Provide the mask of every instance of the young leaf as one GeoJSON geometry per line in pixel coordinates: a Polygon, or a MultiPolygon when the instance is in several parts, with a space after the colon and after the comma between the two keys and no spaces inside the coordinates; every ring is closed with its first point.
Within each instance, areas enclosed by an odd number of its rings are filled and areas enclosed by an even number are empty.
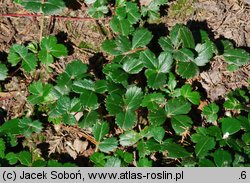
{"type": "Polygon", "coordinates": [[[207,116],[207,120],[208,122],[212,122],[216,121],[218,117],[217,113],[219,112],[219,107],[214,103],[210,103],[210,104],[204,107],[202,111],[202,114],[206,116],[207,116]]]}
{"type": "Polygon", "coordinates": [[[195,58],[194,63],[195,61],[196,65],[201,66],[207,65],[205,64],[208,63],[212,57],[213,56],[213,52],[214,46],[213,42],[209,41],[204,42],[206,43],[201,44],[197,44],[195,48],[195,50],[198,52],[198,56],[199,57],[195,58]]]}
{"type": "Polygon", "coordinates": [[[245,65],[249,60],[250,58],[249,53],[242,49],[231,49],[229,50],[225,50],[224,54],[223,54],[225,61],[231,64],[233,64],[239,66],[245,65]]]}
{"type": "Polygon", "coordinates": [[[146,79],[147,77],[147,82],[148,86],[154,89],[156,89],[162,87],[166,82],[166,78],[167,78],[166,74],[158,72],[155,70],[148,69],[145,71],[146,79]]]}
{"type": "Polygon", "coordinates": [[[48,36],[48,37],[43,38],[40,44],[41,51],[40,49],[38,56],[38,57],[41,62],[46,65],[48,65],[52,64],[54,60],[53,56],[57,58],[64,56],[66,56],[68,54],[67,49],[63,44],[58,44],[57,41],[56,37],[52,36],[48,36]]]}
{"type": "Polygon", "coordinates": [[[8,57],[8,61],[14,66],[18,64],[18,62],[22,61],[22,65],[23,69],[27,72],[31,72],[31,71],[35,70],[35,69],[37,65],[37,60],[34,54],[32,53],[28,53],[28,49],[27,48],[23,46],[18,44],[15,44],[11,46],[10,51],[8,57]]]}
{"type": "Polygon", "coordinates": [[[8,73],[8,69],[7,69],[6,65],[0,63],[0,81],[3,80],[1,81],[5,80],[6,76],[7,78],[8,73]]]}
{"type": "Polygon", "coordinates": [[[222,130],[224,136],[227,132],[230,136],[231,135],[239,131],[241,127],[240,121],[235,118],[223,118],[218,121],[221,123],[222,123],[222,130]]]}
{"type": "Polygon", "coordinates": [[[187,79],[195,76],[198,74],[199,70],[198,66],[193,62],[178,62],[177,69],[177,73],[182,77],[187,79]]]}
{"type": "Polygon", "coordinates": [[[181,135],[187,130],[192,127],[193,122],[191,118],[189,116],[185,115],[178,115],[171,118],[171,123],[172,127],[177,135],[181,135]]]}
{"type": "Polygon", "coordinates": [[[149,112],[148,117],[149,120],[152,125],[160,125],[164,123],[166,119],[167,115],[165,110],[162,108],[158,107],[158,108],[149,112]]]}
{"type": "Polygon", "coordinates": [[[93,135],[97,142],[100,142],[105,135],[108,134],[109,130],[109,124],[107,122],[103,122],[101,123],[99,122],[95,124],[92,130],[93,135]]]}
{"type": "MultiPolygon", "coordinates": [[[[208,151],[213,149],[214,148],[216,144],[214,140],[214,138],[206,136],[200,135],[197,143],[195,146],[195,152],[197,157],[202,158],[200,157],[205,157],[208,153],[208,151]]],[[[193,142],[193,139],[192,140],[193,142]]]]}
{"type": "Polygon", "coordinates": [[[119,136],[120,140],[119,141],[122,146],[130,146],[134,145],[137,141],[139,141],[141,137],[140,138],[140,133],[139,135],[136,131],[130,130],[131,131],[127,131],[119,136]]]}
{"type": "Polygon", "coordinates": [[[145,28],[140,28],[136,30],[133,35],[132,42],[132,49],[138,48],[141,47],[145,47],[151,40],[153,36],[152,37],[152,33],[145,28]]]}
{"type": "Polygon", "coordinates": [[[180,97],[178,98],[174,98],[169,100],[165,106],[166,113],[168,117],[175,116],[173,115],[187,114],[191,109],[191,104],[184,99],[185,98],[180,97]]]}
{"type": "Polygon", "coordinates": [[[116,117],[116,122],[118,126],[125,130],[129,130],[130,129],[135,125],[136,119],[136,115],[134,111],[128,110],[127,111],[119,113],[116,117]]]}
{"type": "Polygon", "coordinates": [[[185,85],[183,85],[181,89],[181,95],[185,98],[187,99],[192,103],[196,105],[198,105],[200,102],[200,94],[197,92],[196,91],[192,92],[191,85],[187,84],[185,85]]]}
{"type": "Polygon", "coordinates": [[[129,87],[125,95],[125,99],[124,102],[126,110],[134,110],[138,108],[139,108],[140,105],[143,98],[143,94],[141,90],[142,89],[135,86],[130,86],[132,87],[129,87]]]}
{"type": "Polygon", "coordinates": [[[144,66],[142,62],[140,60],[136,59],[132,59],[130,60],[126,60],[123,64],[123,70],[130,74],[137,74],[142,70],[144,66]]]}
{"type": "Polygon", "coordinates": [[[231,154],[227,151],[219,149],[218,150],[217,149],[213,155],[214,161],[217,167],[230,167],[232,162],[232,158],[231,154]]]}
{"type": "Polygon", "coordinates": [[[100,141],[99,148],[102,152],[103,152],[107,153],[113,151],[117,148],[118,144],[118,142],[116,138],[112,137],[110,138],[108,138],[104,140],[101,142],[100,141]]]}
{"type": "Polygon", "coordinates": [[[164,95],[163,94],[154,92],[155,93],[151,93],[145,96],[144,97],[142,101],[141,106],[146,107],[151,110],[155,110],[158,109],[159,105],[163,104],[165,101],[164,95]]]}

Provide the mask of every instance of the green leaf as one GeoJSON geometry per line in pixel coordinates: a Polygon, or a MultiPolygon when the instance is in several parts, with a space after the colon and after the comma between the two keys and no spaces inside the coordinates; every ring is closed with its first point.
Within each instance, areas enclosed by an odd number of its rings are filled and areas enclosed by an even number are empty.
{"type": "Polygon", "coordinates": [[[130,86],[127,90],[125,96],[124,105],[125,103],[125,110],[133,110],[138,109],[140,105],[143,98],[143,94],[141,90],[141,88],[134,86],[130,86]]]}
{"type": "Polygon", "coordinates": [[[21,151],[20,153],[19,151],[18,158],[22,165],[29,166],[31,166],[32,162],[32,156],[30,152],[26,151],[21,151]]]}
{"type": "Polygon", "coordinates": [[[158,72],[164,73],[168,73],[170,70],[172,66],[173,60],[172,54],[168,52],[163,52],[159,55],[158,60],[157,68],[156,68],[158,72]]]}
{"type": "Polygon", "coordinates": [[[87,71],[88,67],[87,64],[84,63],[80,60],[75,60],[66,65],[65,73],[72,79],[81,79],[87,71]]]}
{"type": "Polygon", "coordinates": [[[119,83],[125,85],[127,85],[128,75],[121,67],[121,65],[112,63],[110,64],[105,65],[104,70],[103,68],[103,73],[106,74],[106,78],[109,80],[114,81],[112,82],[119,83]]]}
{"type": "Polygon", "coordinates": [[[94,110],[98,108],[99,106],[98,99],[95,93],[91,91],[87,90],[85,92],[81,93],[80,99],[83,106],[83,107],[88,108],[94,110]]]}
{"type": "Polygon", "coordinates": [[[177,135],[182,135],[186,130],[190,131],[189,130],[192,126],[193,122],[191,118],[189,116],[185,115],[178,115],[171,118],[171,123],[172,127],[177,135]]]}
{"type": "Polygon", "coordinates": [[[171,53],[174,52],[174,48],[170,39],[171,38],[164,37],[160,37],[159,41],[158,41],[161,47],[164,51],[171,52],[171,53]]]}
{"type": "Polygon", "coordinates": [[[132,42],[132,49],[138,48],[141,47],[145,47],[151,40],[153,36],[152,37],[152,33],[145,28],[140,28],[136,30],[133,35],[132,42]]]}
{"type": "Polygon", "coordinates": [[[40,46],[41,50],[39,51],[38,56],[39,59],[43,64],[48,65],[52,64],[54,60],[53,56],[57,58],[64,56],[65,56],[68,54],[67,49],[63,44],[58,44],[57,42],[57,38],[53,36],[49,36],[44,38],[43,38],[40,44],[40,46]]]}
{"type": "Polygon", "coordinates": [[[40,0],[22,0],[22,2],[20,3],[25,9],[30,10],[34,12],[40,12],[46,14],[44,15],[48,15],[57,14],[61,12],[65,6],[64,1],[62,0],[48,0],[44,2],[43,2],[40,0]]]}
{"type": "Polygon", "coordinates": [[[144,66],[142,62],[138,59],[130,59],[126,60],[123,64],[123,70],[130,74],[137,74],[142,70],[144,66]]]}
{"type": "Polygon", "coordinates": [[[241,126],[240,121],[235,118],[223,118],[218,121],[221,123],[222,123],[222,127],[221,128],[224,136],[227,132],[230,136],[231,135],[238,132],[240,130],[241,126]]]}
{"type": "Polygon", "coordinates": [[[199,164],[200,167],[215,167],[214,163],[210,160],[208,159],[200,159],[199,164]]]}
{"type": "Polygon", "coordinates": [[[218,126],[211,126],[207,128],[207,131],[210,136],[215,137],[216,140],[221,140],[222,139],[222,135],[221,130],[218,126]]]}
{"type": "Polygon", "coordinates": [[[32,53],[28,53],[28,49],[22,45],[16,44],[15,44],[11,46],[10,51],[8,56],[8,60],[12,65],[13,66],[17,65],[20,61],[22,61],[22,65],[23,69],[27,72],[31,72],[31,71],[35,70],[35,69],[37,65],[37,60],[34,54],[32,53]]]}
{"type": "Polygon", "coordinates": [[[140,53],[140,60],[143,62],[144,66],[148,68],[148,69],[155,70],[157,69],[157,60],[154,54],[154,53],[149,50],[146,50],[140,53]]]}
{"type": "Polygon", "coordinates": [[[108,138],[104,140],[101,142],[100,141],[99,148],[101,151],[106,153],[114,151],[117,147],[118,146],[118,142],[116,138],[112,137],[110,138],[108,138]]]}
{"type": "Polygon", "coordinates": [[[94,82],[92,80],[84,79],[82,80],[78,80],[73,82],[72,89],[75,93],[80,93],[80,94],[86,91],[87,90],[95,91],[94,90],[94,82]]]}
{"type": "Polygon", "coordinates": [[[168,100],[167,104],[165,106],[166,113],[168,117],[175,116],[173,115],[187,114],[191,109],[191,104],[184,99],[185,98],[180,97],[179,98],[175,98],[168,100]]]}
{"type": "Polygon", "coordinates": [[[122,112],[123,112],[123,106],[124,106],[122,97],[120,95],[116,94],[110,94],[112,95],[108,95],[106,99],[106,109],[108,110],[109,114],[114,115],[116,115],[122,112]]]}
{"type": "Polygon", "coordinates": [[[148,160],[148,158],[140,158],[138,162],[137,163],[137,167],[152,167],[152,160],[148,160]]]}
{"type": "Polygon", "coordinates": [[[223,54],[225,61],[231,64],[233,64],[239,66],[245,65],[249,60],[250,58],[249,53],[242,49],[228,49],[230,50],[225,50],[224,54],[223,54]]]}
{"type": "Polygon", "coordinates": [[[46,98],[49,94],[52,89],[52,86],[50,84],[46,84],[46,85],[39,81],[32,83],[29,87],[29,92],[33,95],[28,96],[28,101],[32,104],[38,104],[42,103],[46,101],[46,98]]]}
{"type": "Polygon", "coordinates": [[[182,77],[187,79],[195,76],[198,74],[199,70],[198,66],[193,62],[178,62],[177,71],[178,74],[182,77]]]}
{"type": "Polygon", "coordinates": [[[232,162],[232,158],[231,154],[227,151],[219,149],[218,150],[217,149],[213,155],[214,161],[217,167],[230,167],[232,162]]]}
{"type": "Polygon", "coordinates": [[[5,142],[1,137],[0,139],[0,159],[3,159],[5,156],[5,151],[6,149],[5,142]]]}
{"type": "Polygon", "coordinates": [[[19,120],[20,119],[16,118],[5,122],[5,123],[0,126],[0,132],[7,134],[11,134],[16,135],[21,133],[20,130],[19,126],[18,128],[19,120]]]}
{"type": "Polygon", "coordinates": [[[132,2],[127,2],[126,4],[127,18],[130,24],[134,24],[137,23],[141,16],[140,12],[139,14],[139,9],[137,4],[132,2]]]}
{"type": "Polygon", "coordinates": [[[99,116],[98,112],[93,110],[89,110],[91,111],[86,111],[88,112],[84,113],[83,119],[80,121],[78,125],[79,125],[79,127],[87,129],[87,128],[91,128],[92,127],[98,122],[99,116]]]}
{"type": "Polygon", "coordinates": [[[154,89],[160,88],[163,87],[163,86],[166,82],[166,78],[167,78],[166,74],[155,71],[155,70],[148,69],[145,71],[146,79],[147,77],[147,82],[148,86],[154,89]]]}
{"type": "Polygon", "coordinates": [[[187,99],[192,103],[196,105],[198,105],[200,102],[200,94],[197,92],[196,91],[192,92],[192,90],[191,85],[187,84],[185,86],[184,84],[181,88],[181,94],[183,97],[187,99]]]}
{"type": "Polygon", "coordinates": [[[212,122],[216,121],[218,117],[217,113],[219,112],[219,108],[218,105],[216,105],[215,103],[212,103],[208,104],[206,107],[205,105],[202,111],[202,115],[203,115],[207,116],[207,120],[208,122],[212,122]]]}
{"type": "Polygon", "coordinates": [[[93,135],[97,142],[100,142],[105,135],[109,133],[109,124],[107,122],[103,122],[101,123],[99,122],[95,124],[92,130],[93,135]]]}
{"type": "Polygon", "coordinates": [[[105,167],[120,167],[121,165],[121,160],[119,158],[115,157],[109,157],[107,160],[106,164],[105,162],[105,167]]]}
{"type": "Polygon", "coordinates": [[[105,80],[97,80],[94,84],[94,91],[98,93],[103,93],[107,91],[107,81],[105,80]]]}
{"type": "Polygon", "coordinates": [[[49,116],[53,118],[58,117],[59,117],[65,113],[69,112],[71,107],[71,105],[70,98],[65,96],[64,96],[60,98],[59,98],[56,103],[56,106],[52,107],[52,109],[50,111],[49,116]]]}
{"type": "Polygon", "coordinates": [[[195,150],[196,156],[200,158],[206,156],[209,150],[211,150],[215,147],[216,143],[215,144],[214,138],[206,136],[200,135],[197,143],[195,146],[195,150]]]}
{"type": "Polygon", "coordinates": [[[8,73],[8,69],[7,69],[6,65],[0,63],[0,81],[3,80],[1,81],[5,80],[6,76],[7,78],[8,73]]]}
{"type": "Polygon", "coordinates": [[[40,133],[41,132],[43,127],[42,128],[42,123],[37,120],[33,121],[29,118],[22,118],[24,119],[19,119],[19,122],[18,127],[22,130],[22,134],[26,137],[30,137],[33,132],[38,133],[40,133]]]}
{"type": "Polygon", "coordinates": [[[153,125],[160,125],[164,123],[166,119],[167,115],[165,110],[162,108],[158,107],[158,108],[149,112],[148,116],[149,122],[153,125]]]}
{"type": "Polygon", "coordinates": [[[129,21],[130,20],[124,19],[118,19],[115,15],[110,22],[110,26],[113,32],[118,33],[116,34],[120,34],[124,36],[128,36],[131,31],[131,25],[129,21]]]}
{"type": "Polygon", "coordinates": [[[119,113],[116,117],[116,122],[118,126],[125,130],[129,130],[130,129],[135,125],[136,119],[136,113],[134,111],[128,110],[127,111],[119,113]]]}
{"type": "Polygon", "coordinates": [[[94,163],[96,167],[104,167],[106,160],[105,162],[106,157],[105,156],[103,153],[95,152],[90,156],[90,160],[94,163]]]}
{"type": "Polygon", "coordinates": [[[131,130],[129,131],[127,131],[122,134],[119,136],[120,140],[119,141],[122,146],[131,146],[138,142],[139,141],[141,137],[140,138],[140,134],[135,131],[131,130]]]}
{"type": "Polygon", "coordinates": [[[250,145],[250,132],[246,133],[242,135],[242,140],[248,145],[250,145]]]}
{"type": "Polygon", "coordinates": [[[203,44],[197,44],[195,48],[195,49],[198,53],[198,56],[199,57],[195,58],[194,63],[195,61],[196,65],[201,66],[205,66],[210,60],[213,56],[213,50],[214,46],[213,42],[209,41],[207,41],[203,44]]]}
{"type": "Polygon", "coordinates": [[[163,142],[162,146],[162,150],[167,150],[168,156],[168,158],[183,158],[188,157],[192,154],[188,152],[185,148],[180,145],[169,140],[167,140],[163,142]]]}
{"type": "Polygon", "coordinates": [[[8,160],[10,165],[13,165],[17,163],[18,161],[18,154],[12,153],[14,152],[9,152],[5,157],[6,160],[8,160]]]}
{"type": "Polygon", "coordinates": [[[144,97],[142,101],[141,106],[146,107],[151,110],[154,110],[159,108],[159,105],[163,104],[165,101],[164,95],[163,94],[154,92],[155,93],[151,93],[145,96],[144,97]]]}
{"type": "Polygon", "coordinates": [[[174,52],[174,56],[175,60],[179,61],[180,62],[187,62],[194,61],[194,54],[190,49],[186,48],[182,48],[174,52]]]}
{"type": "Polygon", "coordinates": [[[155,140],[160,143],[162,143],[162,141],[165,135],[165,129],[163,127],[159,126],[155,127],[153,127],[150,131],[150,132],[155,140]]]}
{"type": "Polygon", "coordinates": [[[91,17],[96,18],[100,18],[104,16],[104,14],[108,13],[108,8],[106,4],[106,1],[102,1],[104,0],[100,1],[98,0],[97,2],[96,0],[92,6],[88,8],[88,13],[89,13],[91,17]]]}
{"type": "Polygon", "coordinates": [[[241,102],[235,98],[234,97],[230,97],[227,99],[226,100],[223,105],[226,109],[233,110],[239,110],[243,108],[241,102]]]}

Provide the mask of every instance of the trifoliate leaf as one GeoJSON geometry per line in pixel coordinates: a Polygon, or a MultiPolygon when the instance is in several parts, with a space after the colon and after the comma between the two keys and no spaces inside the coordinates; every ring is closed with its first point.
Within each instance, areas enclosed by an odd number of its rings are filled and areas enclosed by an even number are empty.
{"type": "Polygon", "coordinates": [[[121,159],[120,159],[116,157],[109,157],[107,160],[106,164],[105,162],[105,167],[120,167],[121,165],[121,159]]]}
{"type": "Polygon", "coordinates": [[[216,103],[212,103],[210,104],[206,106],[205,105],[202,111],[202,114],[206,116],[207,116],[207,120],[208,122],[212,122],[216,121],[218,117],[217,113],[219,112],[219,108],[218,105],[214,104],[216,103]]]}
{"type": "Polygon", "coordinates": [[[166,116],[166,111],[162,108],[158,107],[158,109],[153,110],[149,112],[148,116],[149,122],[153,125],[160,125],[164,123],[166,119],[167,115],[166,116]]]}
{"type": "Polygon", "coordinates": [[[127,111],[119,113],[116,117],[116,122],[118,126],[125,130],[128,130],[132,128],[135,124],[136,120],[136,115],[135,111],[127,110],[127,111]]]}
{"type": "Polygon", "coordinates": [[[137,4],[132,2],[127,2],[126,4],[127,18],[130,24],[133,24],[138,23],[136,22],[140,19],[141,15],[139,12],[139,9],[137,4]]]}
{"type": "Polygon", "coordinates": [[[70,78],[71,79],[80,79],[85,76],[84,74],[86,73],[88,68],[87,64],[84,63],[80,60],[75,60],[73,61],[68,64],[67,65],[64,73],[66,73],[70,78]]]}
{"type": "Polygon", "coordinates": [[[163,50],[171,53],[174,52],[174,48],[170,39],[170,38],[165,37],[161,37],[158,42],[159,42],[160,45],[163,50]]]}
{"type": "Polygon", "coordinates": [[[22,151],[18,153],[18,159],[22,165],[27,166],[31,166],[32,160],[32,156],[30,152],[26,151],[22,151]]]}
{"type": "Polygon", "coordinates": [[[168,158],[183,158],[188,157],[192,154],[188,152],[185,148],[180,145],[176,143],[172,142],[171,138],[170,140],[167,140],[163,142],[162,147],[162,151],[167,150],[168,156],[168,158]]]}
{"type": "Polygon", "coordinates": [[[170,70],[173,62],[173,58],[171,53],[169,52],[162,52],[159,56],[158,58],[157,71],[163,73],[168,73],[170,70]]]}
{"type": "Polygon", "coordinates": [[[87,129],[87,128],[91,128],[92,127],[98,122],[99,116],[98,112],[94,110],[89,110],[91,111],[86,111],[88,112],[84,113],[83,119],[78,123],[79,127],[87,129]]]}
{"type": "Polygon", "coordinates": [[[174,56],[175,60],[179,61],[180,62],[187,62],[194,61],[194,54],[190,49],[186,48],[182,48],[174,52],[174,56]]]}
{"type": "Polygon", "coordinates": [[[113,32],[116,32],[114,33],[120,34],[124,36],[128,36],[131,30],[131,26],[130,22],[126,19],[118,19],[115,15],[110,22],[110,26],[113,32]]]}
{"type": "Polygon", "coordinates": [[[156,89],[162,87],[166,82],[166,74],[158,72],[154,70],[149,69],[145,71],[145,74],[147,79],[147,83],[149,87],[156,89]]]}
{"type": "Polygon", "coordinates": [[[223,135],[227,133],[230,135],[231,135],[239,131],[241,127],[240,121],[235,118],[231,118],[227,117],[229,118],[223,118],[218,121],[221,123],[222,123],[222,129],[223,135]]]}
{"type": "Polygon", "coordinates": [[[154,54],[154,53],[149,50],[147,50],[140,53],[140,59],[143,63],[145,67],[152,70],[156,70],[158,65],[158,62],[154,54]]]}
{"type": "Polygon", "coordinates": [[[103,93],[107,91],[107,81],[105,80],[97,80],[94,84],[94,91],[98,93],[103,93]]]}
{"type": "Polygon", "coordinates": [[[45,100],[46,102],[46,98],[49,94],[52,89],[52,86],[49,84],[44,85],[42,82],[38,81],[33,83],[29,86],[29,92],[33,95],[28,96],[28,101],[32,104],[39,104],[44,102],[45,100]]]}
{"type": "Polygon", "coordinates": [[[204,42],[206,43],[201,44],[197,44],[195,48],[196,52],[197,50],[198,56],[199,57],[195,58],[194,63],[195,61],[196,65],[201,66],[205,66],[210,60],[213,56],[213,52],[214,46],[213,42],[209,41],[204,42]]]}
{"type": "Polygon", "coordinates": [[[191,32],[188,28],[183,25],[179,24],[176,24],[172,29],[170,32],[170,38],[172,42],[173,45],[177,48],[179,47],[182,42],[183,46],[183,47],[188,48],[194,48],[195,46],[195,44],[193,36],[191,32]]]}
{"type": "Polygon", "coordinates": [[[133,35],[132,42],[132,49],[138,48],[141,47],[145,47],[151,40],[153,36],[152,37],[152,33],[145,28],[140,28],[136,30],[133,35]]]}
{"type": "Polygon", "coordinates": [[[38,121],[37,120],[33,121],[29,118],[22,118],[24,119],[19,119],[18,127],[22,130],[22,134],[27,137],[30,137],[33,132],[37,133],[41,132],[41,131],[43,127],[42,128],[42,123],[38,121]]]}
{"type": "Polygon", "coordinates": [[[163,94],[154,92],[155,93],[151,93],[145,96],[144,97],[142,101],[141,106],[146,107],[151,110],[155,110],[159,108],[159,105],[164,104],[165,100],[164,96],[163,94]]]}
{"type": "Polygon", "coordinates": [[[173,115],[187,114],[191,109],[191,104],[184,99],[185,98],[180,97],[179,98],[175,98],[168,100],[166,105],[165,106],[166,113],[168,117],[175,116],[173,115]]]}
{"type": "Polygon", "coordinates": [[[238,49],[240,48],[236,49],[231,49],[225,50],[224,54],[223,54],[225,61],[231,64],[233,64],[239,66],[245,65],[250,59],[249,53],[242,49],[238,49]]]}
{"type": "Polygon", "coordinates": [[[129,60],[126,60],[123,64],[123,70],[130,74],[137,74],[142,70],[144,66],[142,62],[138,59],[133,59],[129,60]]]}
{"type": "Polygon", "coordinates": [[[177,135],[181,135],[192,127],[193,122],[191,118],[189,116],[185,115],[178,115],[171,118],[171,123],[172,127],[177,135]]]}
{"type": "Polygon", "coordinates": [[[40,49],[38,56],[38,57],[41,62],[46,65],[49,65],[53,63],[54,59],[54,57],[58,58],[64,56],[65,56],[68,54],[67,49],[63,44],[58,44],[57,41],[56,37],[52,36],[48,36],[48,37],[43,38],[40,44],[41,51],[40,49]]]}
{"type": "Polygon", "coordinates": [[[1,81],[5,80],[6,76],[7,78],[8,73],[8,69],[7,69],[6,65],[0,63],[0,81],[3,80],[1,81]]]}
{"type": "Polygon", "coordinates": [[[82,94],[80,93],[87,91],[85,90],[89,90],[94,91],[94,82],[91,80],[86,79],[82,80],[77,80],[73,82],[72,89],[75,93],[79,93],[82,94]]]}
{"type": "Polygon", "coordinates": [[[14,44],[10,49],[9,55],[8,56],[8,60],[12,65],[13,66],[17,65],[20,61],[22,61],[22,65],[23,69],[27,72],[31,72],[31,71],[35,70],[35,69],[37,65],[37,60],[34,54],[32,53],[28,53],[28,49],[27,48],[23,46],[18,44],[14,44]]]}
{"type": "Polygon", "coordinates": [[[122,97],[120,95],[113,93],[115,94],[108,95],[106,99],[106,108],[110,115],[116,115],[122,112],[123,112],[123,107],[124,105],[122,97]]]}
{"type": "Polygon", "coordinates": [[[134,110],[138,108],[139,108],[140,105],[143,98],[143,94],[141,90],[142,89],[135,86],[132,86],[128,88],[126,94],[125,93],[125,98],[124,103],[126,107],[125,107],[126,109],[124,110],[134,110]]]}
{"type": "Polygon", "coordinates": [[[81,93],[80,98],[81,102],[83,106],[83,107],[88,108],[94,110],[98,108],[99,107],[98,100],[98,99],[95,93],[91,91],[87,90],[85,92],[81,93]]]}
{"type": "Polygon", "coordinates": [[[65,4],[63,0],[48,0],[44,2],[39,0],[22,0],[22,2],[20,4],[25,7],[25,9],[35,12],[45,13],[43,14],[48,15],[57,14],[61,12],[65,6],[65,4]]]}
{"type": "Polygon", "coordinates": [[[108,138],[104,140],[101,142],[100,141],[99,147],[100,151],[107,153],[113,151],[117,148],[118,144],[118,142],[116,138],[112,137],[110,138],[108,138]]]}
{"type": "Polygon", "coordinates": [[[68,113],[70,111],[71,105],[70,98],[65,96],[64,96],[60,98],[59,98],[56,103],[56,107],[55,105],[50,111],[49,116],[53,118],[59,117],[66,113],[68,113]]]}
{"type": "Polygon", "coordinates": [[[218,150],[217,149],[213,155],[214,161],[217,167],[231,167],[232,159],[232,158],[231,154],[227,151],[219,149],[218,150]]]}
{"type": "Polygon", "coordinates": [[[119,141],[122,146],[131,146],[138,142],[139,141],[141,137],[140,138],[140,134],[135,131],[131,130],[132,131],[127,131],[123,133],[123,134],[119,136],[120,140],[119,141]]]}
{"type": "Polygon", "coordinates": [[[178,62],[177,69],[177,73],[182,77],[187,79],[195,76],[198,74],[199,70],[198,66],[193,62],[178,62]]]}
{"type": "Polygon", "coordinates": [[[106,122],[97,122],[94,126],[92,130],[93,135],[96,141],[99,142],[100,142],[105,135],[108,134],[109,130],[109,124],[106,122]]]}
{"type": "Polygon", "coordinates": [[[195,146],[195,152],[197,157],[202,158],[200,157],[205,157],[208,153],[208,151],[213,149],[214,148],[216,143],[215,144],[214,138],[206,136],[200,135],[197,143],[195,146]]]}
{"type": "Polygon", "coordinates": [[[187,99],[192,103],[196,105],[198,105],[200,102],[200,94],[197,92],[196,91],[192,92],[191,85],[187,84],[185,85],[183,85],[181,89],[181,95],[185,98],[187,99]]]}

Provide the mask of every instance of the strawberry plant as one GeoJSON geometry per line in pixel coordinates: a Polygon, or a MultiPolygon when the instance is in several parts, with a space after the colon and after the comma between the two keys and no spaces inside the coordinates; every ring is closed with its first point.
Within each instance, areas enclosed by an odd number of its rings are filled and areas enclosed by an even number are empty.
{"type": "MultiPolygon", "coordinates": [[[[112,36],[101,43],[101,48],[108,61],[102,67],[98,77],[89,64],[77,59],[73,60],[66,64],[62,72],[55,74],[53,79],[45,81],[35,78],[36,68],[45,68],[48,73],[53,73],[53,62],[59,58],[69,56],[65,45],[58,43],[55,36],[44,36],[39,43],[29,43],[26,47],[22,44],[12,44],[8,56],[8,62],[14,67],[19,64],[24,75],[31,74],[32,81],[27,84],[27,103],[33,110],[25,111],[21,117],[11,119],[0,125],[0,158],[5,166],[77,166],[72,163],[62,163],[57,160],[63,150],[74,160],[84,151],[88,151],[87,157],[91,166],[104,167],[135,166],[139,167],[148,166],[198,166],[202,167],[249,166],[250,154],[250,139],[249,89],[237,89],[228,93],[223,101],[213,101],[204,102],[205,94],[201,92],[197,86],[189,81],[199,74],[215,56],[223,58],[232,71],[248,63],[249,59],[249,53],[241,48],[235,48],[232,43],[227,40],[221,40],[222,49],[212,40],[204,30],[198,30],[199,38],[185,25],[177,24],[170,29],[169,34],[156,38],[154,32],[147,28],[145,24],[160,21],[160,6],[167,4],[166,0],[146,1],[117,1],[113,4],[105,0],[89,0],[85,3],[91,4],[88,10],[91,16],[97,18],[108,15],[108,11],[112,12],[110,23],[111,32],[112,36]],[[37,146],[44,143],[50,144],[46,159],[37,146]],[[20,138],[23,142],[24,150],[12,152],[8,149],[18,146],[20,138]],[[157,52],[151,44],[157,44],[157,52]],[[86,140],[89,144],[85,146],[82,139],[86,140]],[[75,141],[69,140],[72,133],[75,141]],[[53,134],[64,134],[53,138],[53,134]],[[51,127],[54,133],[49,133],[51,127]]],[[[46,14],[53,14],[63,7],[61,1],[23,1],[16,1],[29,10],[46,14]],[[33,9],[36,3],[40,5],[33,9]]],[[[8,67],[1,62],[0,67],[0,80],[8,79],[8,67]]]]}

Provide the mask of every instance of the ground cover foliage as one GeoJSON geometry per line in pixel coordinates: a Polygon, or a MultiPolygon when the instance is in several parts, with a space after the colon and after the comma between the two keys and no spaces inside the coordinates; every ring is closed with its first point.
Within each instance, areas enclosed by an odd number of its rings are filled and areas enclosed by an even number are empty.
{"type": "MultiPolygon", "coordinates": [[[[68,63],[62,72],[55,74],[53,64],[57,59],[69,56],[69,49],[54,35],[47,35],[42,37],[40,42],[16,43],[10,47],[8,55],[8,64],[0,63],[0,80],[4,82],[8,80],[12,68],[19,67],[21,76],[31,78],[28,84],[28,94],[27,99],[30,109],[23,112],[22,116],[17,117],[3,122],[0,127],[0,166],[117,166],[177,166],[198,167],[249,166],[250,152],[250,139],[249,88],[239,88],[231,91],[223,100],[215,101],[209,101],[203,91],[191,81],[203,70],[210,66],[209,62],[215,57],[220,57],[227,65],[228,72],[233,72],[249,63],[249,53],[244,49],[238,48],[228,40],[216,40],[208,34],[206,29],[191,30],[188,26],[181,24],[174,25],[166,36],[158,36],[150,29],[150,25],[157,25],[161,23],[162,9],[167,6],[167,0],[116,1],[98,0],[87,0],[83,2],[89,5],[88,14],[94,18],[110,18],[110,28],[112,36],[103,41],[100,47],[107,60],[96,73],[87,63],[79,58],[68,63]],[[43,81],[44,73],[53,77],[43,81]]],[[[15,2],[29,11],[42,14],[44,16],[58,15],[66,6],[64,0],[49,0],[44,2],[39,0],[16,0],[15,2]]]]}

